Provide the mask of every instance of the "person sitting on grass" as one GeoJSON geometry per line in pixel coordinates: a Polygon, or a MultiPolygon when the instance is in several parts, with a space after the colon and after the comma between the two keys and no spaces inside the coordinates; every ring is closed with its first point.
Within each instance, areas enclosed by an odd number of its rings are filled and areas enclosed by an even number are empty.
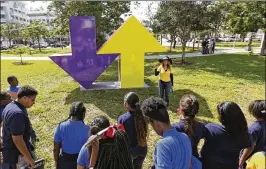
{"type": "Polygon", "coordinates": [[[205,126],[206,128],[205,141],[201,151],[202,163],[204,169],[237,169],[239,165],[239,156],[242,149],[251,147],[251,142],[247,124],[244,114],[240,108],[236,103],[227,101],[221,103],[217,106],[217,110],[219,118],[221,124],[210,123],[205,126]]]}
{"type": "Polygon", "coordinates": [[[133,92],[129,92],[131,93],[126,94],[124,98],[124,105],[128,112],[122,115],[118,118],[118,124],[123,124],[125,128],[125,130],[129,137],[130,145],[131,149],[131,153],[133,160],[134,169],[141,169],[145,158],[147,154],[147,145],[148,127],[148,123],[142,112],[140,108],[140,104],[138,95],[133,92]]]}
{"type": "Polygon", "coordinates": [[[19,90],[19,89],[22,87],[18,86],[19,82],[16,76],[9,76],[7,79],[7,81],[9,84],[10,85],[8,89],[7,90],[7,91],[11,96],[13,100],[17,99],[17,94],[19,90]]]}
{"type": "Polygon", "coordinates": [[[195,95],[191,94],[185,94],[181,99],[179,104],[179,108],[177,110],[181,120],[177,123],[172,124],[172,128],[173,127],[177,129],[177,131],[186,133],[189,137],[191,141],[192,147],[192,154],[199,159],[199,154],[197,149],[200,139],[203,139],[206,131],[205,124],[196,120],[195,117],[199,110],[199,103],[195,95]]]}
{"type": "Polygon", "coordinates": [[[266,145],[266,105],[265,100],[255,100],[251,102],[249,106],[249,111],[252,116],[256,119],[254,123],[249,127],[249,132],[252,136],[252,147],[244,149],[243,153],[240,159],[239,166],[241,167],[247,159],[257,152],[265,151],[266,145]]]}
{"type": "Polygon", "coordinates": [[[86,142],[89,136],[89,130],[90,130],[89,126],[85,125],[84,122],[85,115],[86,111],[85,105],[81,102],[74,102],[71,107],[70,110],[69,117],[65,120],[62,122],[60,122],[56,128],[54,136],[54,157],[56,168],[57,169],[76,169],[77,167],[77,161],[78,155],[82,147],[86,142]],[[61,153],[60,155],[60,151],[61,149],[61,153]]]}
{"type": "Polygon", "coordinates": [[[167,107],[162,99],[154,97],[151,97],[145,100],[144,100],[142,104],[141,109],[144,114],[149,120],[150,123],[154,130],[158,135],[164,137],[157,142],[154,153],[154,167],[152,168],[159,169],[180,169],[197,168],[201,168],[201,166],[196,166],[198,164],[193,162],[191,143],[189,137],[185,134],[176,130],[176,129],[171,127],[169,116],[167,111],[167,107]],[[194,166],[190,166],[193,164],[194,166]]]}
{"type": "MultiPolygon", "coordinates": [[[[98,147],[97,144],[92,144],[89,148],[84,145],[81,149],[77,160],[77,169],[82,169],[93,168],[95,165],[97,158],[98,151],[98,147]]],[[[110,126],[110,124],[109,119],[104,116],[96,116],[92,121],[90,127],[90,136],[92,135],[96,135],[98,132],[110,126]]]]}

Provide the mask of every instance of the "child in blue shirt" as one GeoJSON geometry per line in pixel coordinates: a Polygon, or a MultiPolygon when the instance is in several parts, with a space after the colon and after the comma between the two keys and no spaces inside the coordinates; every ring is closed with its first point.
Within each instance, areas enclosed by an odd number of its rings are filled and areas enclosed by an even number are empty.
{"type": "MultiPolygon", "coordinates": [[[[94,167],[96,162],[97,157],[96,155],[96,159],[94,154],[94,159],[91,159],[92,152],[92,147],[87,147],[83,146],[80,151],[78,156],[77,163],[77,169],[86,169],[92,167],[94,167]],[[90,148],[90,152],[89,150],[90,148]]],[[[90,135],[94,135],[98,133],[100,131],[110,126],[110,123],[108,119],[104,116],[98,116],[94,118],[90,126],[91,130],[90,131],[90,135]]]]}
{"type": "Polygon", "coordinates": [[[17,94],[19,90],[19,89],[22,87],[18,86],[19,82],[16,76],[9,76],[7,79],[7,81],[9,84],[10,85],[8,89],[7,88],[7,92],[11,95],[12,99],[15,99],[13,100],[17,99],[17,94]]]}
{"type": "Polygon", "coordinates": [[[199,159],[199,155],[197,147],[199,143],[200,139],[204,139],[206,129],[204,124],[196,120],[195,117],[199,110],[199,103],[195,95],[191,94],[185,94],[181,99],[179,104],[178,113],[180,115],[181,119],[178,123],[171,124],[173,125],[171,126],[177,129],[177,131],[186,133],[189,137],[191,141],[192,147],[192,154],[199,159]]]}
{"type": "Polygon", "coordinates": [[[159,98],[151,97],[145,100],[144,100],[142,104],[141,109],[144,114],[149,120],[150,123],[154,130],[158,135],[164,137],[157,142],[154,153],[154,169],[180,169],[197,168],[201,168],[201,166],[191,166],[192,164],[196,165],[199,163],[194,163],[195,158],[193,158],[192,153],[191,143],[189,138],[185,133],[179,132],[174,128],[171,127],[171,126],[166,104],[159,98]]]}
{"type": "Polygon", "coordinates": [[[122,115],[118,118],[118,124],[123,124],[124,127],[129,138],[130,143],[131,153],[133,160],[134,169],[141,169],[145,158],[147,154],[147,142],[148,128],[148,124],[140,108],[139,98],[137,94],[133,92],[129,92],[131,93],[126,94],[124,98],[124,105],[128,111],[128,112],[122,115]]]}
{"type": "Polygon", "coordinates": [[[70,113],[68,119],[58,124],[55,131],[54,138],[54,156],[56,167],[56,169],[76,169],[77,167],[77,161],[78,155],[82,147],[86,142],[88,138],[90,129],[89,126],[85,125],[83,121],[85,117],[86,109],[83,103],[81,102],[73,102],[72,105],[70,109],[70,113]],[[62,149],[61,154],[60,153],[60,149],[62,149]]]}
{"type": "Polygon", "coordinates": [[[244,114],[240,108],[236,103],[227,101],[219,104],[217,108],[219,120],[221,124],[210,123],[205,126],[206,130],[205,141],[201,151],[202,163],[204,169],[237,169],[239,165],[239,154],[242,149],[247,148],[251,146],[250,138],[248,132],[247,122],[245,118],[244,114]]]}
{"type": "Polygon", "coordinates": [[[247,159],[257,152],[265,151],[266,149],[266,105],[265,100],[255,100],[251,102],[249,106],[249,111],[252,116],[256,119],[254,123],[249,127],[249,133],[251,134],[252,138],[252,147],[244,149],[243,153],[240,159],[239,165],[242,166],[247,159]]]}

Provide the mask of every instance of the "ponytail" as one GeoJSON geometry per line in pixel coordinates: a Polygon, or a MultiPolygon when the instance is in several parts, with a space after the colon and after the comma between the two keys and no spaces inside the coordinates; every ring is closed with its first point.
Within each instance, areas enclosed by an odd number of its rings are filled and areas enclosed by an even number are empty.
{"type": "Polygon", "coordinates": [[[139,98],[136,93],[132,92],[131,92],[127,94],[124,99],[124,103],[129,105],[133,110],[134,111],[131,111],[134,117],[135,127],[136,131],[136,135],[137,141],[139,146],[143,147],[147,145],[148,127],[148,123],[142,112],[140,108],[139,98]]]}
{"type": "Polygon", "coordinates": [[[189,137],[192,143],[193,146],[193,139],[194,141],[193,137],[194,133],[194,129],[193,129],[195,124],[197,123],[195,120],[194,116],[185,116],[184,120],[183,118],[184,126],[184,130],[185,132],[189,137]]]}
{"type": "Polygon", "coordinates": [[[136,133],[137,135],[137,139],[138,145],[142,147],[146,146],[147,142],[148,128],[148,124],[145,117],[144,116],[140,108],[139,102],[137,105],[136,103],[134,117],[136,133]]]}

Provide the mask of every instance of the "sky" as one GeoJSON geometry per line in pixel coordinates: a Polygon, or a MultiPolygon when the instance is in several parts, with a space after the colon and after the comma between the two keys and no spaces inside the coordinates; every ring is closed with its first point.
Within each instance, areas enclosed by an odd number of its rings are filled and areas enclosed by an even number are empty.
{"type": "MultiPolygon", "coordinates": [[[[150,2],[144,1],[139,1],[140,4],[139,5],[137,9],[136,6],[132,4],[130,8],[130,11],[131,9],[133,15],[141,21],[142,21],[148,18],[147,17],[146,12],[148,8],[148,4],[152,2],[153,4],[151,8],[152,8],[152,12],[155,12],[157,8],[158,2],[154,1],[148,1],[150,2]]],[[[28,9],[32,8],[33,9],[42,7],[46,10],[48,6],[51,2],[52,1],[23,1],[25,2],[28,9]]]]}

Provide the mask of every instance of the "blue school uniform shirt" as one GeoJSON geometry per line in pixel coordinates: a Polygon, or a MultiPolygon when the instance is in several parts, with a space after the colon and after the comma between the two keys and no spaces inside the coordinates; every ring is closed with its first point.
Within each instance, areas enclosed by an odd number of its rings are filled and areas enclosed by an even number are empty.
{"type": "Polygon", "coordinates": [[[89,168],[90,163],[90,159],[89,152],[87,147],[83,146],[80,151],[78,156],[77,163],[78,165],[84,167],[89,168]]]}
{"type": "Polygon", "coordinates": [[[13,141],[12,136],[17,136],[22,135],[25,143],[29,151],[31,146],[30,139],[31,125],[28,116],[26,108],[23,105],[16,101],[12,101],[11,103],[7,105],[2,113],[3,133],[3,158],[5,163],[16,164],[18,161],[18,157],[20,153],[15,144],[13,141]]]}
{"type": "MultiPolygon", "coordinates": [[[[199,155],[197,147],[199,143],[200,139],[203,139],[205,135],[206,130],[205,126],[206,125],[200,122],[196,122],[198,123],[193,127],[193,141],[191,141],[192,145],[192,152],[193,156],[197,157],[198,159],[199,157],[199,155]]],[[[184,122],[185,121],[181,120],[177,123],[172,124],[172,128],[173,127],[177,129],[177,131],[185,133],[184,126],[184,122]]]]}
{"type": "Polygon", "coordinates": [[[0,105],[0,125],[2,121],[2,113],[6,106],[7,105],[0,105]]]}
{"type": "Polygon", "coordinates": [[[135,157],[141,155],[145,155],[147,152],[147,147],[142,147],[138,146],[137,137],[135,126],[134,116],[134,112],[128,112],[124,114],[120,116],[119,116],[118,120],[118,124],[123,124],[125,128],[127,134],[130,142],[131,153],[133,157],[135,157]]]}
{"type": "Polygon", "coordinates": [[[237,169],[239,164],[239,160],[240,152],[242,149],[247,148],[251,146],[251,141],[249,137],[237,137],[237,138],[232,136],[228,133],[223,125],[221,125],[213,123],[210,123],[205,126],[207,130],[206,131],[205,141],[201,151],[201,153],[203,168],[210,169],[208,168],[212,168],[215,166],[224,166],[224,168],[228,168],[229,169],[233,168],[237,169]]]}
{"type": "Polygon", "coordinates": [[[21,87],[19,86],[14,86],[16,87],[10,86],[7,90],[7,92],[13,92],[17,93],[21,87]]]}
{"type": "Polygon", "coordinates": [[[264,121],[255,121],[249,128],[249,133],[251,134],[252,138],[252,143],[256,145],[254,149],[254,150],[250,156],[251,156],[255,153],[257,152],[264,151],[266,150],[266,122],[264,121]]]}
{"type": "Polygon", "coordinates": [[[179,132],[174,128],[171,129],[163,133],[163,139],[159,140],[156,145],[154,155],[154,164],[156,169],[188,169],[191,161],[192,155],[192,150],[190,141],[189,137],[185,134],[181,132],[179,132]]]}
{"type": "Polygon", "coordinates": [[[54,140],[54,142],[61,143],[62,143],[62,150],[64,153],[71,154],[78,154],[83,145],[85,144],[89,136],[89,126],[85,125],[82,121],[76,121],[69,119],[67,121],[60,123],[57,127],[55,131],[54,140]]]}

